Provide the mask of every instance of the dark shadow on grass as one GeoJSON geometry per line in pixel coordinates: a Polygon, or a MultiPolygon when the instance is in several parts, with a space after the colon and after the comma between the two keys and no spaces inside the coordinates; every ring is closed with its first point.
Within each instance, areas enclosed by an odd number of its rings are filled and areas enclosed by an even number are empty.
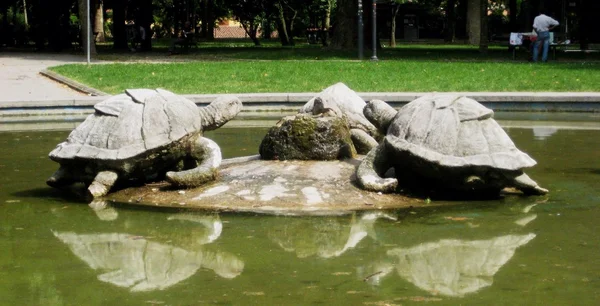
{"type": "MultiPolygon", "coordinates": [[[[191,60],[206,61],[259,60],[358,60],[357,50],[341,50],[303,43],[299,43],[293,47],[282,47],[277,40],[271,40],[263,41],[261,46],[253,46],[249,40],[235,39],[209,41],[200,41],[197,48],[192,48],[184,54],[170,56],[168,50],[168,39],[162,39],[154,42],[152,51],[145,52],[115,51],[110,44],[97,45],[97,50],[101,58],[119,61],[138,60],[187,61],[191,60]]],[[[518,50],[516,59],[512,59],[512,52],[505,46],[501,44],[491,45],[485,54],[480,53],[478,47],[461,44],[422,44],[400,43],[394,48],[386,47],[377,51],[377,55],[380,60],[406,60],[439,61],[493,62],[528,63],[529,54],[522,50],[518,50]]],[[[566,62],[576,62],[580,64],[591,61],[600,63],[600,54],[566,53],[562,52],[557,55],[557,61],[550,60],[548,64],[562,64],[566,62]]],[[[366,62],[371,57],[372,51],[367,48],[364,53],[366,62]]],[[[585,67],[591,69],[600,69],[596,63],[585,67]]]]}

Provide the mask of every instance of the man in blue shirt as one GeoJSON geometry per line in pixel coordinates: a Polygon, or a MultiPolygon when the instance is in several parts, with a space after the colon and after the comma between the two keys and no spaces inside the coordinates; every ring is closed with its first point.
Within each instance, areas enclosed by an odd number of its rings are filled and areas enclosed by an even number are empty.
{"type": "Polygon", "coordinates": [[[543,44],[542,55],[542,61],[545,62],[547,61],[549,45],[550,43],[550,30],[559,25],[559,22],[552,18],[542,13],[534,18],[533,27],[537,34],[537,39],[534,46],[533,51],[533,61],[537,62],[540,44],[543,44]]]}

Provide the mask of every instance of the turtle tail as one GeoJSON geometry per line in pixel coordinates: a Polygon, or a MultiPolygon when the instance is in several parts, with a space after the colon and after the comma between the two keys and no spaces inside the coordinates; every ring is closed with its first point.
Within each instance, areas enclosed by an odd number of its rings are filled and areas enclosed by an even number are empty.
{"type": "Polygon", "coordinates": [[[236,96],[230,95],[225,95],[217,98],[211,102],[208,106],[200,108],[199,109],[203,131],[207,131],[217,129],[235,117],[240,111],[242,107],[242,102],[236,96]]]}
{"type": "Polygon", "coordinates": [[[385,142],[375,147],[367,154],[359,165],[356,170],[356,176],[358,185],[364,189],[370,191],[390,193],[395,191],[398,185],[398,180],[395,178],[387,178],[383,177],[386,171],[390,168],[390,164],[387,155],[385,142]]]}

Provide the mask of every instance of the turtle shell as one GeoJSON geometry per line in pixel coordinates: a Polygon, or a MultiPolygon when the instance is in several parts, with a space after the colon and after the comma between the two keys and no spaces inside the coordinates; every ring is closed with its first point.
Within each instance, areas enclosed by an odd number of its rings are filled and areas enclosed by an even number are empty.
{"type": "Polygon", "coordinates": [[[525,153],[518,149],[506,133],[493,118],[493,111],[474,100],[463,96],[449,95],[426,95],[407,104],[399,110],[389,127],[385,138],[386,146],[398,152],[404,152],[428,162],[451,168],[477,166],[490,167],[506,170],[517,170],[536,165],[535,161],[525,153]]]}
{"type": "Polygon", "coordinates": [[[201,121],[198,108],[193,102],[166,90],[132,89],[103,101],[94,106],[95,112],[91,115],[74,130],[70,134],[65,142],[59,144],[49,155],[52,160],[71,159],[87,159],[120,160],[136,156],[150,150],[167,145],[182,138],[187,135],[201,131],[201,121]]]}

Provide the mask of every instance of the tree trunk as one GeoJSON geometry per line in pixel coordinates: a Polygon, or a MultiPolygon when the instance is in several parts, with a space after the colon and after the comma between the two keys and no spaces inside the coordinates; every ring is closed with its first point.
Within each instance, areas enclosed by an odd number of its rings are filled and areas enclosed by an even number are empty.
{"type": "Polygon", "coordinates": [[[295,43],[293,39],[294,22],[297,15],[297,11],[296,10],[292,10],[292,16],[289,18],[287,26],[288,32],[288,34],[289,44],[294,47],[295,43]]]}
{"type": "MultiPolygon", "coordinates": [[[[81,36],[82,46],[84,50],[87,50],[87,45],[89,42],[90,50],[90,56],[93,56],[97,54],[93,37],[93,33],[87,29],[92,25],[88,23],[87,13],[88,11],[87,6],[88,0],[78,0],[78,6],[79,18],[81,26],[80,32],[81,36]],[[88,32],[91,34],[88,37],[88,32]]],[[[94,1],[90,1],[90,6],[93,7],[94,1]]],[[[90,14],[92,14],[95,12],[91,9],[90,14]]]]}
{"type": "Polygon", "coordinates": [[[208,29],[209,17],[208,4],[209,0],[202,0],[202,10],[201,29],[201,37],[207,38],[208,36],[208,29]]]}
{"type": "Polygon", "coordinates": [[[290,45],[290,39],[287,27],[287,24],[285,16],[284,9],[280,1],[274,5],[277,7],[277,14],[278,32],[282,46],[285,46],[290,45]]]}
{"type": "Polygon", "coordinates": [[[29,24],[28,21],[27,5],[26,0],[23,0],[23,7],[24,23],[27,28],[29,24]]]}
{"type": "Polygon", "coordinates": [[[283,46],[289,45],[292,46],[294,45],[293,36],[292,37],[294,22],[297,15],[297,11],[292,7],[287,4],[283,4],[280,0],[275,5],[277,10],[278,30],[280,39],[283,46]]]}
{"type": "Polygon", "coordinates": [[[517,0],[509,0],[509,30],[512,32],[517,32],[518,30],[517,15],[517,0]]]}
{"type": "Polygon", "coordinates": [[[97,0],[97,3],[95,7],[94,29],[93,31],[94,33],[98,33],[96,37],[96,41],[99,42],[104,42],[105,40],[104,23],[104,15],[103,0],[97,0]]]}
{"type": "Polygon", "coordinates": [[[208,14],[207,23],[208,21],[207,28],[207,34],[206,38],[211,41],[213,41],[215,37],[214,36],[214,32],[216,20],[215,16],[214,5],[214,0],[208,0],[208,7],[207,5],[208,14]]]}
{"type": "Polygon", "coordinates": [[[9,6],[8,2],[2,1],[0,4],[0,14],[2,14],[2,16],[5,16],[2,21],[3,28],[7,29],[9,24],[8,13],[9,6]]]}
{"type": "Polygon", "coordinates": [[[328,2],[327,0],[327,5],[325,10],[325,14],[323,19],[322,30],[322,35],[321,37],[323,46],[326,47],[329,45],[329,33],[331,26],[331,12],[333,4],[333,0],[329,0],[328,2]]]}
{"type": "Polygon", "coordinates": [[[583,50],[588,50],[590,42],[590,37],[593,31],[597,28],[594,21],[594,11],[590,0],[586,1],[585,0],[578,3],[578,15],[580,19],[579,21],[580,23],[579,29],[580,49],[583,50]]]}
{"type": "Polygon", "coordinates": [[[446,27],[445,32],[445,36],[444,38],[445,42],[454,42],[455,40],[455,36],[456,14],[456,9],[455,11],[456,0],[447,0],[447,4],[445,9],[446,13],[447,26],[446,27]]]}
{"type": "Polygon", "coordinates": [[[456,8],[457,16],[456,14],[455,33],[456,37],[463,40],[468,40],[467,19],[468,21],[467,14],[467,9],[468,5],[467,0],[459,0],[456,8]]]}
{"type": "Polygon", "coordinates": [[[479,49],[480,53],[485,54],[487,53],[488,49],[489,34],[488,31],[488,20],[487,13],[488,9],[487,8],[488,0],[480,0],[480,38],[479,49]]]}
{"type": "Polygon", "coordinates": [[[273,32],[272,23],[270,19],[264,20],[261,26],[261,37],[264,39],[271,39],[273,35],[273,32]]]}
{"type": "Polygon", "coordinates": [[[126,31],[125,22],[125,1],[113,1],[113,19],[112,34],[114,43],[113,48],[119,50],[123,50],[128,49],[127,35],[126,31]]]}
{"type": "Polygon", "coordinates": [[[261,46],[260,41],[257,36],[257,25],[253,23],[254,21],[243,22],[241,21],[242,26],[244,29],[246,33],[256,46],[261,46]]]}
{"type": "Polygon", "coordinates": [[[333,28],[333,32],[331,42],[331,46],[336,49],[348,49],[356,47],[357,43],[357,0],[338,0],[336,10],[336,20],[333,28]]]}
{"type": "Polygon", "coordinates": [[[468,0],[467,13],[467,25],[469,41],[469,44],[475,45],[479,45],[481,40],[481,4],[482,0],[468,0]]]}
{"type": "Polygon", "coordinates": [[[396,27],[397,25],[396,20],[400,7],[397,3],[392,9],[391,25],[390,42],[390,47],[396,47],[396,27]]]}
{"type": "Polygon", "coordinates": [[[151,36],[152,38],[151,25],[153,22],[154,17],[153,16],[153,7],[152,0],[142,0],[140,8],[140,15],[136,23],[136,27],[138,25],[144,29],[145,34],[142,38],[140,46],[141,50],[146,51],[150,51],[152,48],[152,43],[151,36]]]}

